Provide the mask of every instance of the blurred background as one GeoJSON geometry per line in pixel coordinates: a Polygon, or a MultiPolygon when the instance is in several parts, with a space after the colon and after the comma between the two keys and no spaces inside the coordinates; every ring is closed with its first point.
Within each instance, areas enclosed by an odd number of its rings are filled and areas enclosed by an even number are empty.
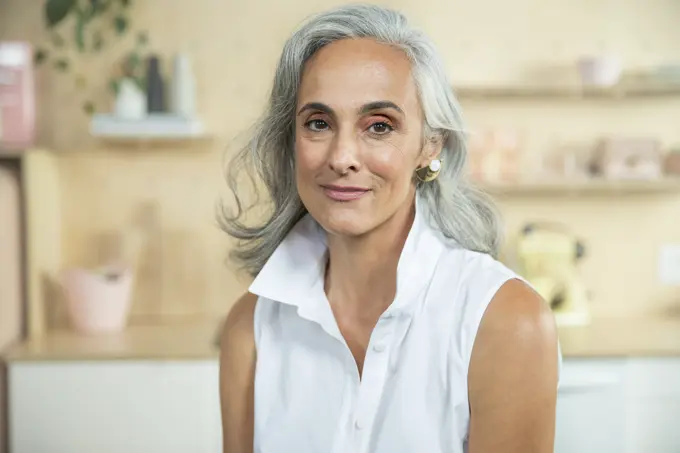
{"type": "MultiPolygon", "coordinates": [[[[214,220],[218,201],[225,195],[224,162],[265,104],[279,52],[294,28],[309,14],[346,2],[171,0],[0,0],[0,353],[0,452],[221,452],[216,335],[227,311],[250,282],[226,263],[230,243],[214,220]]],[[[399,9],[434,39],[442,54],[465,117],[470,151],[469,177],[496,199],[505,219],[506,240],[502,260],[530,280],[555,310],[564,359],[555,452],[680,452],[680,189],[680,0],[384,0],[377,3],[399,9]]]]}

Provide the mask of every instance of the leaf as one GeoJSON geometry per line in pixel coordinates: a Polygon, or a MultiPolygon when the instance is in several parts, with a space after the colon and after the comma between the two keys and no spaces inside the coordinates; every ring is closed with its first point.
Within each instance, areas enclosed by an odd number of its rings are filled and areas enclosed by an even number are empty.
{"type": "Polygon", "coordinates": [[[135,79],[139,87],[142,91],[146,93],[147,91],[147,86],[148,86],[146,77],[139,77],[135,79]]]}
{"type": "Polygon", "coordinates": [[[89,0],[90,10],[91,10],[91,14],[94,15],[100,14],[106,12],[106,11],[110,5],[110,0],[89,0]]]}
{"type": "Polygon", "coordinates": [[[39,48],[38,47],[35,51],[34,56],[34,63],[35,65],[39,65],[43,63],[47,60],[48,56],[48,52],[46,50],[39,48]]]}
{"type": "Polygon", "coordinates": [[[141,64],[141,57],[136,53],[133,52],[128,55],[127,61],[128,63],[128,67],[131,72],[136,72],[141,64]]]}
{"type": "Polygon", "coordinates": [[[122,16],[118,16],[114,18],[114,27],[118,35],[121,35],[127,31],[128,25],[128,21],[126,17],[122,16]]]}
{"type": "Polygon", "coordinates": [[[75,28],[75,39],[77,47],[80,52],[85,52],[85,28],[86,20],[83,15],[78,15],[75,28]]]}
{"type": "Polygon", "coordinates": [[[44,12],[47,25],[50,28],[54,27],[67,17],[69,13],[73,10],[76,5],[76,0],[47,0],[44,12]]]}
{"type": "Polygon", "coordinates": [[[130,0],[119,0],[122,7],[123,6],[125,8],[131,6],[132,1],[130,0]]]}
{"type": "Polygon", "coordinates": [[[116,95],[117,95],[119,88],[119,80],[115,79],[117,80],[111,80],[109,83],[109,88],[115,96],[116,95]]]}
{"type": "Polygon", "coordinates": [[[54,64],[55,68],[60,71],[65,72],[68,70],[69,66],[69,61],[65,58],[61,58],[57,60],[56,60],[54,64]]]}
{"type": "Polygon", "coordinates": [[[83,103],[83,108],[84,112],[88,115],[92,115],[95,111],[95,107],[94,103],[90,101],[85,101],[87,102],[83,103]]]}

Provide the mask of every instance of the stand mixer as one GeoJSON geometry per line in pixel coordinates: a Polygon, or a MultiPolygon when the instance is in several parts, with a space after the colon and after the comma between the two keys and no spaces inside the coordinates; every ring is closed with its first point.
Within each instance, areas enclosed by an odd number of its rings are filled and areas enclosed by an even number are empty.
{"type": "Polygon", "coordinates": [[[554,313],[558,325],[580,325],[589,323],[590,319],[588,291],[578,272],[578,262],[584,257],[585,249],[580,241],[559,225],[543,223],[531,223],[524,227],[517,243],[517,256],[521,270],[520,273],[549,304],[554,313]]]}

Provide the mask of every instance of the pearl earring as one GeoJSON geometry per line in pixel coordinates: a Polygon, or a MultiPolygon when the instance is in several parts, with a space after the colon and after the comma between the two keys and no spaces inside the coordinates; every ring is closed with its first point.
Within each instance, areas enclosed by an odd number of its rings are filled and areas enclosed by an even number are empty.
{"type": "Polygon", "coordinates": [[[442,165],[442,161],[439,159],[433,159],[427,167],[422,167],[418,168],[415,172],[417,178],[423,182],[428,182],[432,181],[437,178],[441,170],[442,165]]]}

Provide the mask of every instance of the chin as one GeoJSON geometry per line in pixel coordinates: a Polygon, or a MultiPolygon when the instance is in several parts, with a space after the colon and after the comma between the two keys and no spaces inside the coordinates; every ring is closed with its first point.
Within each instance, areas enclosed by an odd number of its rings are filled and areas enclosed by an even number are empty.
{"type": "Polygon", "coordinates": [[[342,236],[360,236],[368,232],[374,228],[376,223],[375,212],[367,209],[359,209],[355,207],[339,205],[341,206],[325,206],[321,209],[309,210],[310,214],[324,229],[327,233],[342,236]]]}

